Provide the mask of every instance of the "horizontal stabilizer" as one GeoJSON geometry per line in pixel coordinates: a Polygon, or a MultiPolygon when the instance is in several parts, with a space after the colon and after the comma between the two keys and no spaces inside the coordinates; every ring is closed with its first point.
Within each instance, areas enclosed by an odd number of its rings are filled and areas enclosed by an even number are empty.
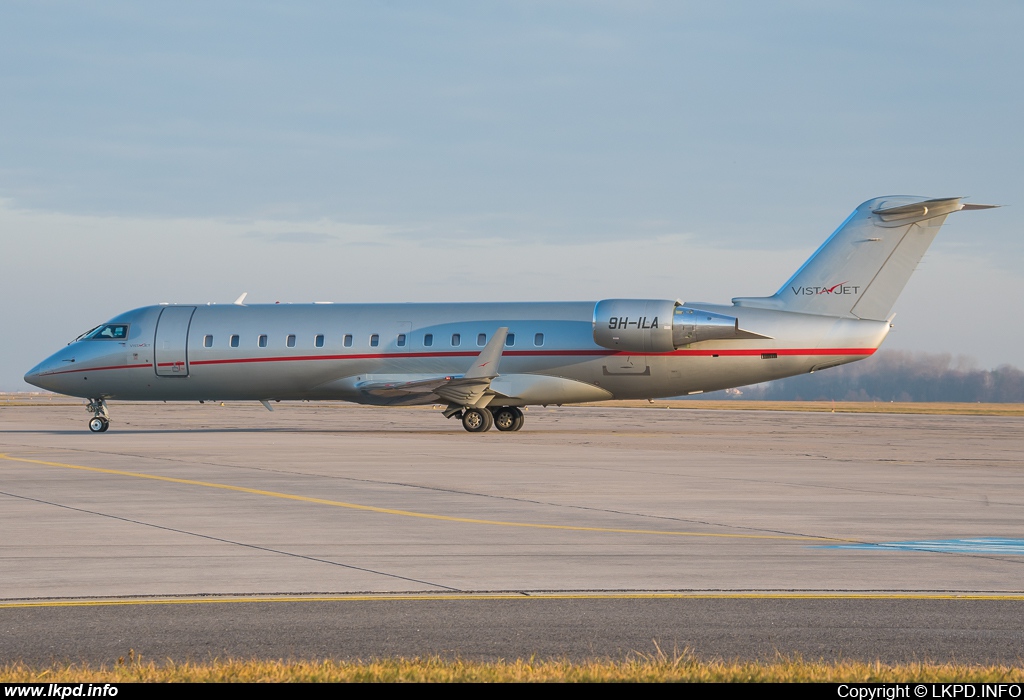
{"type": "Polygon", "coordinates": [[[906,205],[890,206],[873,210],[872,213],[877,215],[884,222],[898,221],[903,222],[910,220],[920,220],[951,213],[961,209],[960,198],[945,198],[943,199],[931,199],[906,205]]]}
{"type": "Polygon", "coordinates": [[[961,198],[933,199],[907,205],[876,209],[872,212],[877,215],[884,221],[903,221],[909,219],[921,219],[948,214],[957,211],[967,211],[997,208],[1001,205],[971,204],[961,202],[961,198]]]}

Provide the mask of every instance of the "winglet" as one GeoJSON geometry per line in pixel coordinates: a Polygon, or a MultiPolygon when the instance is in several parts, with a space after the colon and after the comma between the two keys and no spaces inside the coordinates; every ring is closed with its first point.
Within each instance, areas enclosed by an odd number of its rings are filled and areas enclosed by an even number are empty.
{"type": "Polygon", "coordinates": [[[492,378],[498,376],[498,368],[509,328],[500,326],[464,376],[465,379],[492,378]]]}
{"type": "Polygon", "coordinates": [[[235,305],[244,306],[244,300],[247,296],[247,292],[243,292],[233,303],[235,305]]]}

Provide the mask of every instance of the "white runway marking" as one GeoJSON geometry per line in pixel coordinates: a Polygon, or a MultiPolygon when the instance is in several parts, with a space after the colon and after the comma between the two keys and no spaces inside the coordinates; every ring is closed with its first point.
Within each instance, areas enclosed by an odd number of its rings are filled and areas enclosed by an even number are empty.
{"type": "Polygon", "coordinates": [[[990,538],[972,538],[968,539],[926,540],[878,543],[874,544],[870,543],[835,545],[823,547],[833,549],[887,550],[920,551],[946,553],[1024,555],[1024,539],[990,538]]]}

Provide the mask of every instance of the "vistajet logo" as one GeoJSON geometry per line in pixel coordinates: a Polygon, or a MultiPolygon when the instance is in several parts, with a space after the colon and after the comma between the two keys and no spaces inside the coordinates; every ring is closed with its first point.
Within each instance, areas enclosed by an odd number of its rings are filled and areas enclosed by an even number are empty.
{"type": "Polygon", "coordinates": [[[855,295],[859,293],[860,286],[849,285],[847,281],[829,286],[795,286],[790,288],[795,295],[818,295],[822,294],[837,295],[855,295]]]}

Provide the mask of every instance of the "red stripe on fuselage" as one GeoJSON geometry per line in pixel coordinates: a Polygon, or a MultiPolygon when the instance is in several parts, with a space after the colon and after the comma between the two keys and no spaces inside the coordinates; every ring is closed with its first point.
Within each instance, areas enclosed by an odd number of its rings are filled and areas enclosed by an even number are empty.
{"type": "Polygon", "coordinates": [[[153,364],[137,364],[135,365],[124,365],[110,366],[92,367],[71,369],[42,373],[38,376],[50,376],[69,373],[112,370],[143,368],[151,368],[153,364]]]}
{"type": "MultiPolygon", "coordinates": [[[[762,354],[773,353],[779,356],[805,356],[872,355],[876,348],[779,348],[775,349],[736,349],[678,350],[662,353],[627,352],[610,350],[512,350],[504,352],[502,356],[517,357],[582,357],[603,356],[662,357],[735,357],[748,356],[757,357],[762,354]]],[[[477,357],[480,352],[466,351],[452,352],[425,352],[328,355],[279,356],[262,358],[256,357],[189,361],[189,366],[278,362],[383,359],[477,357]]],[[[44,376],[81,372],[147,368],[152,368],[153,364],[134,364],[70,369],[46,373],[44,376]]],[[[170,367],[183,363],[159,363],[158,367],[170,367]]]]}
{"type": "MultiPolygon", "coordinates": [[[[573,350],[511,350],[503,352],[503,357],[583,356],[683,357],[709,356],[759,356],[766,353],[774,353],[780,356],[857,355],[872,355],[876,348],[784,348],[780,349],[734,349],[678,350],[663,353],[627,352],[601,349],[573,350]]],[[[190,366],[263,362],[382,359],[476,357],[480,352],[470,351],[452,352],[422,352],[333,355],[317,355],[234,358],[210,360],[194,360],[189,362],[190,366]]],[[[161,367],[171,366],[175,363],[159,363],[161,367]]]]}

